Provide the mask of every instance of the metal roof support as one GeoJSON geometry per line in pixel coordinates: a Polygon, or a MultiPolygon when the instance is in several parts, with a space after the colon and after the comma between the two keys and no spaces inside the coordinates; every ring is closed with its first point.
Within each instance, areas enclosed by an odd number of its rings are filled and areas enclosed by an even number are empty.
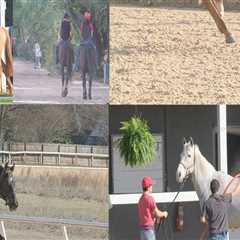
{"type": "MultiPolygon", "coordinates": [[[[217,107],[217,115],[218,133],[218,156],[219,156],[218,160],[218,164],[219,170],[224,172],[227,173],[228,173],[227,151],[227,109],[226,105],[220,105],[218,106],[217,107]]],[[[228,233],[227,239],[229,240],[229,235],[228,233]]]]}

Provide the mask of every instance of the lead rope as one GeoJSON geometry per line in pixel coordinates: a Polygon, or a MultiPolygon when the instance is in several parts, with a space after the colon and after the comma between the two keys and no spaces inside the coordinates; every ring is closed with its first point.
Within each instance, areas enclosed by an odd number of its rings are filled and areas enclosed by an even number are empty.
{"type": "MultiPolygon", "coordinates": [[[[166,221],[168,224],[168,228],[170,228],[169,221],[170,220],[167,220],[161,219],[158,225],[157,224],[157,228],[156,230],[157,236],[158,236],[160,228],[162,227],[164,235],[165,235],[164,240],[167,240],[168,239],[165,229],[166,231],[166,221]]],[[[167,206],[166,211],[169,211],[170,207],[175,203],[175,201],[180,193],[184,186],[184,183],[180,185],[179,188],[179,189],[174,198],[167,206]]],[[[172,239],[174,238],[169,238],[172,239]]]]}

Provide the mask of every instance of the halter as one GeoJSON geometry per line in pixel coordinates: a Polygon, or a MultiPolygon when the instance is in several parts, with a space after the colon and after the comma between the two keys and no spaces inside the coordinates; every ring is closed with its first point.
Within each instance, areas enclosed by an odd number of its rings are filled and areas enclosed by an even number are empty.
{"type": "Polygon", "coordinates": [[[195,158],[195,144],[193,145],[194,149],[193,164],[189,165],[191,166],[187,166],[182,162],[184,161],[180,161],[179,165],[182,165],[186,172],[186,176],[184,177],[183,182],[187,182],[186,181],[190,176],[193,172],[195,168],[195,161],[196,163],[195,158]]]}

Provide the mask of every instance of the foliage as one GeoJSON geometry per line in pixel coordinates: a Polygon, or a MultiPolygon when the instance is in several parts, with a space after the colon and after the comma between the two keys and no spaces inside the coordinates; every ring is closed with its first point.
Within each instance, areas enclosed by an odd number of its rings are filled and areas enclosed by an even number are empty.
{"type": "Polygon", "coordinates": [[[0,143],[7,142],[33,142],[56,143],[62,143],[66,144],[75,143],[74,139],[76,137],[80,140],[82,144],[85,144],[90,134],[96,129],[100,131],[95,131],[98,136],[104,138],[106,146],[108,133],[107,128],[108,125],[107,120],[107,109],[105,106],[77,105],[62,106],[46,105],[31,105],[7,106],[5,105],[0,107],[0,143]],[[101,126],[106,126],[101,130],[101,126]],[[101,124],[99,128],[99,123],[101,124]]]}
{"type": "Polygon", "coordinates": [[[119,146],[121,157],[123,157],[126,165],[133,167],[137,165],[141,166],[151,162],[154,158],[155,154],[155,148],[156,142],[153,136],[150,132],[146,121],[138,117],[132,117],[129,121],[122,122],[122,126],[120,130],[123,136],[119,142],[119,146]]]}
{"type": "Polygon", "coordinates": [[[75,37],[73,40],[73,45],[80,45],[79,21],[81,20],[81,13],[82,9],[87,8],[91,9],[93,13],[96,33],[96,38],[98,41],[100,52],[102,55],[105,41],[104,43],[104,38],[108,37],[108,9],[107,0],[89,0],[85,1],[75,0],[14,0],[14,26],[17,43],[17,48],[19,56],[28,59],[28,60],[33,59],[33,50],[34,42],[38,41],[43,51],[43,64],[51,70],[54,70],[55,66],[55,46],[58,40],[58,34],[61,21],[65,12],[68,11],[75,18],[73,18],[75,37]]]}

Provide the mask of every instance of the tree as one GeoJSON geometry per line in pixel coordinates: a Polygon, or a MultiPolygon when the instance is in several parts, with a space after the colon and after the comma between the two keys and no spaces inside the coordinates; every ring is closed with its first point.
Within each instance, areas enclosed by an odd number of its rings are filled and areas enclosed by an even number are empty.
{"type": "Polygon", "coordinates": [[[61,21],[65,12],[68,11],[73,17],[73,21],[75,28],[75,37],[73,41],[74,46],[79,45],[80,41],[79,22],[81,19],[81,12],[88,7],[92,12],[96,32],[95,33],[96,43],[100,53],[100,57],[103,58],[103,49],[108,47],[108,7],[107,0],[87,0],[82,1],[78,0],[21,0],[14,0],[14,28],[16,33],[17,43],[17,49],[20,56],[30,60],[33,59],[33,46],[35,41],[38,41],[43,51],[43,64],[51,70],[55,70],[55,59],[54,57],[55,53],[54,48],[58,40],[58,34],[61,21]]]}

